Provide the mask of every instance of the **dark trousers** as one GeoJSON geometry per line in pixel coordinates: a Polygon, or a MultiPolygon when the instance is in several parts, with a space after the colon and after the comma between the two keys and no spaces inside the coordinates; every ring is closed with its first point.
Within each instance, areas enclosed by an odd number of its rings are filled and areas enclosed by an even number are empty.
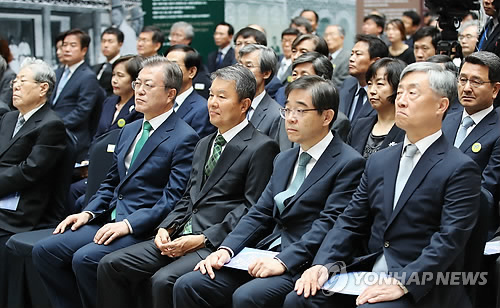
{"type": "Polygon", "coordinates": [[[117,251],[108,255],[102,259],[99,265],[97,279],[98,283],[97,302],[99,307],[137,307],[136,298],[139,291],[143,293],[139,295],[143,301],[140,306],[149,307],[172,307],[172,292],[175,281],[181,276],[193,270],[196,264],[210,254],[211,250],[204,248],[177,258],[172,258],[162,255],[152,239],[117,251]],[[152,303],[146,302],[152,297],[152,303]]]}
{"type": "Polygon", "coordinates": [[[199,271],[188,273],[177,280],[174,287],[174,307],[182,308],[195,307],[217,307],[222,305],[226,307],[232,302],[232,307],[244,308],[249,307],[281,307],[285,297],[294,288],[294,280],[292,276],[286,273],[282,275],[265,278],[253,278],[245,271],[228,268],[223,268],[215,272],[215,277],[213,280],[207,275],[202,275],[199,271]]]}
{"type": "Polygon", "coordinates": [[[111,252],[136,243],[142,240],[129,235],[114,240],[110,245],[97,245],[92,241],[100,225],[84,225],[75,231],[67,230],[62,234],[53,235],[37,243],[33,249],[33,262],[48,290],[48,294],[52,304],[56,308],[96,307],[97,278],[97,266],[102,257],[111,252]]]}
{"type": "Polygon", "coordinates": [[[83,199],[85,196],[87,185],[87,178],[75,182],[71,184],[66,203],[67,204],[67,208],[69,212],[68,214],[80,213],[82,211],[83,199]]]}
{"type": "Polygon", "coordinates": [[[8,259],[7,248],[5,244],[12,235],[12,234],[3,230],[0,230],[0,307],[7,307],[8,285],[8,259]]]}

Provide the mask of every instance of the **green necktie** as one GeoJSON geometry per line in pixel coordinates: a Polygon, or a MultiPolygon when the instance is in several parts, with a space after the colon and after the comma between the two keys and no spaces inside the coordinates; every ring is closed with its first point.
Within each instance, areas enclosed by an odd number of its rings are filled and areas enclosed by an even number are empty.
{"type": "Polygon", "coordinates": [[[212,154],[208,160],[206,164],[204,170],[206,178],[207,177],[211,174],[220,156],[222,151],[222,147],[226,144],[226,141],[222,135],[218,135],[215,140],[214,142],[214,146],[212,154]]]}
{"type": "MultiPolygon", "coordinates": [[[[210,175],[214,168],[220,156],[222,151],[222,147],[226,144],[226,140],[224,139],[222,135],[218,135],[215,140],[214,142],[214,146],[212,154],[208,160],[205,166],[204,171],[206,178],[210,175]]],[[[190,218],[185,224],[183,229],[182,234],[192,234],[192,218],[190,218]]]]}
{"type": "MultiPolygon", "coordinates": [[[[149,137],[150,132],[152,128],[151,124],[147,121],[146,120],[143,124],[143,130],[142,134],[140,138],[135,146],[132,158],[130,163],[129,170],[131,166],[132,167],[133,163],[143,147],[149,137]]],[[[116,218],[116,208],[112,210],[111,216],[111,220],[115,220],[116,218]]]]}

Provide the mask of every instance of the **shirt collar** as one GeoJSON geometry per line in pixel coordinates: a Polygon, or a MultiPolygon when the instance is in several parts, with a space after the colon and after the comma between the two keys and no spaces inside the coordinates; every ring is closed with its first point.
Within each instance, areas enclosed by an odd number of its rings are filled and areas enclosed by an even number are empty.
{"type": "Polygon", "coordinates": [[[252,100],[251,106],[253,110],[257,110],[256,109],[262,100],[266,93],[265,89],[264,91],[257,96],[252,100]]]}
{"type": "Polygon", "coordinates": [[[241,122],[224,133],[222,135],[227,143],[229,143],[231,139],[232,139],[242,130],[248,125],[248,121],[246,118],[241,122]]]}
{"type": "MultiPolygon", "coordinates": [[[[422,156],[428,148],[440,137],[441,137],[442,133],[441,129],[439,129],[439,130],[432,134],[423,138],[415,143],[415,145],[419,151],[419,152],[422,156]]],[[[408,138],[406,134],[404,140],[403,152],[407,145],[411,143],[408,138]]]]}
{"type": "Polygon", "coordinates": [[[194,90],[192,86],[187,90],[176,96],[175,101],[177,104],[177,110],[179,109],[182,104],[185,100],[193,91],[194,90]]]}
{"type": "Polygon", "coordinates": [[[477,112],[471,115],[468,114],[465,109],[463,110],[462,117],[461,119],[463,120],[466,116],[470,116],[474,122],[475,126],[476,125],[494,109],[492,104],[492,106],[477,112]]]}
{"type": "Polygon", "coordinates": [[[319,160],[319,159],[333,139],[334,137],[331,131],[329,131],[327,135],[320,141],[306,151],[304,151],[301,146],[299,153],[299,157],[303,152],[307,152],[315,161],[319,160]]]}
{"type": "Polygon", "coordinates": [[[116,56],[109,61],[108,62],[109,64],[113,64],[116,60],[120,58],[121,56],[122,55],[118,54],[116,56]]]}
{"type": "Polygon", "coordinates": [[[68,67],[67,65],[66,68],[68,68],[70,72],[70,74],[72,74],[76,71],[78,67],[84,63],[84,60],[81,60],[81,61],[72,65],[68,67]]]}
{"type": "Polygon", "coordinates": [[[332,60],[335,59],[342,50],[342,48],[339,48],[339,49],[332,53],[331,52],[331,56],[330,54],[332,60]]]}
{"type": "MultiPolygon", "coordinates": [[[[164,113],[156,117],[149,120],[148,121],[151,125],[153,129],[154,130],[158,129],[168,118],[172,113],[173,112],[173,108],[171,108],[171,109],[164,113]]],[[[143,119],[143,124],[145,120],[146,121],[147,120],[143,119]]]]}
{"type": "Polygon", "coordinates": [[[356,94],[354,95],[358,96],[359,95],[359,91],[362,87],[365,91],[366,94],[367,92],[367,85],[363,87],[360,86],[359,82],[357,83],[357,87],[356,94]]]}
{"type": "Polygon", "coordinates": [[[223,56],[225,56],[231,47],[231,44],[228,44],[227,46],[223,48],[218,50],[218,51],[222,53],[223,56]]]}
{"type": "Polygon", "coordinates": [[[31,116],[32,116],[40,109],[46,104],[44,103],[39,106],[31,110],[25,114],[23,116],[20,112],[18,118],[20,118],[22,116],[24,118],[25,122],[28,121],[31,116]]]}

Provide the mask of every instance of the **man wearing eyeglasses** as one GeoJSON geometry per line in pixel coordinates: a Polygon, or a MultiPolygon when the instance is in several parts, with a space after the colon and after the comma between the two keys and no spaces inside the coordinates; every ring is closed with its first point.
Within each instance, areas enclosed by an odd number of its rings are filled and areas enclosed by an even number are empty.
{"type": "Polygon", "coordinates": [[[471,54],[475,51],[478,40],[479,28],[479,22],[476,20],[472,20],[466,22],[462,24],[459,30],[459,34],[458,39],[461,46],[462,50],[463,57],[466,57],[471,54]]]}
{"type": "Polygon", "coordinates": [[[143,61],[143,68],[133,83],[136,110],[144,114],[144,119],[133,122],[125,126],[120,133],[114,152],[114,161],[105,179],[82,213],[71,215],[64,219],[55,229],[52,236],[37,243],[33,250],[33,261],[41,276],[53,307],[96,307],[97,266],[101,258],[111,252],[144,240],[154,235],[154,229],[173,208],[184,192],[191,169],[193,153],[198,137],[194,130],[172,111],[175,98],[180,89],[182,81],[182,73],[178,65],[162,57],[154,56],[143,61]]]}
{"type": "Polygon", "coordinates": [[[13,103],[17,110],[9,112],[0,117],[0,262],[0,307],[6,307],[8,281],[5,269],[6,265],[6,249],[5,244],[12,234],[32,230],[39,224],[44,214],[51,205],[51,195],[54,191],[55,174],[58,168],[57,163],[66,147],[66,137],[64,124],[47,102],[54,88],[55,80],[55,73],[46,62],[32,58],[27,58],[22,64],[21,69],[11,84],[13,92],[13,103]],[[9,200],[13,203],[8,207],[9,200]]]}
{"type": "MultiPolygon", "coordinates": [[[[494,200],[494,204],[498,204],[500,191],[498,186],[500,182],[500,115],[498,109],[494,109],[493,102],[500,90],[500,58],[491,52],[481,51],[472,54],[465,58],[458,79],[458,92],[459,100],[464,108],[463,112],[458,112],[448,115],[443,122],[443,132],[447,139],[463,152],[474,160],[482,170],[482,187],[491,193],[494,200]]],[[[491,212],[492,217],[498,217],[498,212],[491,212]]],[[[497,225],[493,225],[493,231],[496,229],[497,225]]]]}
{"type": "Polygon", "coordinates": [[[335,222],[338,215],[344,210],[359,182],[364,166],[364,159],[338,136],[330,130],[337,113],[339,101],[337,91],[332,82],[317,76],[305,76],[288,85],[286,93],[288,98],[285,108],[281,108],[281,115],[285,120],[289,139],[301,146],[281,153],[275,160],[271,180],[257,203],[226,238],[218,249],[195,267],[195,271],[180,278],[174,286],[175,307],[212,307],[225,306],[232,301],[232,307],[281,307],[286,295],[293,290],[294,284],[304,269],[309,266],[323,238],[335,222]],[[246,246],[279,252],[276,257],[262,258],[250,264],[248,272],[222,267],[246,246]]]}

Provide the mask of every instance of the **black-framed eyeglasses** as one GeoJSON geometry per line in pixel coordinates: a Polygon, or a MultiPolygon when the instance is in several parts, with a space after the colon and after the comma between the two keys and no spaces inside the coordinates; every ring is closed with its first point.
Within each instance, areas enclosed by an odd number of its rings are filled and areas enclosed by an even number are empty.
{"type": "Polygon", "coordinates": [[[302,118],[306,112],[313,111],[318,111],[318,109],[294,109],[284,108],[280,108],[280,114],[283,119],[285,119],[290,116],[294,116],[297,118],[302,118]]]}

